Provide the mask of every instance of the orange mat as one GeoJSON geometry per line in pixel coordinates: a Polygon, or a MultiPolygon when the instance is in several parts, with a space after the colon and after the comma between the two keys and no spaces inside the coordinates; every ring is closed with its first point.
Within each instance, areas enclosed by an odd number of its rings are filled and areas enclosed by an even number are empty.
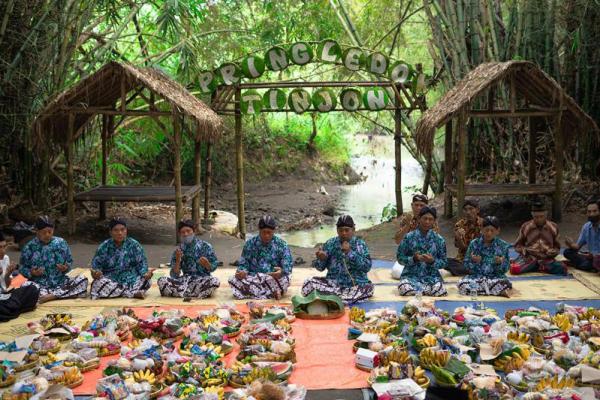
{"type": "MultiPolygon", "coordinates": [[[[305,386],[308,389],[349,389],[366,387],[368,374],[359,370],[354,367],[354,354],[352,350],[352,341],[346,339],[348,324],[348,314],[342,318],[322,321],[297,319],[293,324],[293,336],[296,340],[296,346],[297,362],[289,382],[305,386]]],[[[91,395],[96,393],[96,383],[102,376],[102,371],[107,365],[109,360],[118,358],[118,356],[102,357],[100,368],[84,374],[85,379],[83,384],[73,390],[75,395],[91,395]]],[[[175,308],[185,310],[186,314],[194,318],[199,311],[213,308],[209,306],[183,306],[179,307],[158,306],[133,308],[137,315],[142,318],[148,318],[155,309],[160,310],[175,308]]],[[[228,366],[234,361],[239,349],[234,339],[234,351],[225,357],[225,362],[228,366]]],[[[246,305],[238,305],[238,310],[242,312],[248,312],[246,305]]]]}

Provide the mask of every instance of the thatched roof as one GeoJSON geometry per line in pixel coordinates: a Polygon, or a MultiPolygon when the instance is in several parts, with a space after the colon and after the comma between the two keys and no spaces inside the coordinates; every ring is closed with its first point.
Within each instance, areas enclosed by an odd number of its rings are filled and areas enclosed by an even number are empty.
{"type": "Polygon", "coordinates": [[[433,142],[436,129],[441,127],[465,110],[469,110],[472,101],[492,86],[514,74],[516,91],[528,100],[531,105],[547,108],[558,108],[561,93],[563,97],[563,107],[567,109],[562,113],[563,132],[574,132],[583,133],[598,132],[599,128],[595,121],[578,106],[574,99],[567,95],[558,83],[532,62],[522,61],[510,61],[508,62],[496,62],[481,64],[469,73],[440,99],[434,107],[426,111],[418,122],[415,136],[418,150],[424,154],[429,154],[433,148],[433,142]]]}
{"type": "MultiPolygon", "coordinates": [[[[93,74],[83,79],[74,86],[55,97],[39,114],[35,122],[41,140],[48,140],[49,136],[55,142],[64,143],[67,135],[68,125],[68,108],[97,108],[112,109],[116,102],[120,100],[122,91],[122,81],[127,93],[142,88],[146,88],[165,101],[179,113],[183,114],[192,119],[199,125],[199,139],[214,142],[222,132],[222,120],[210,107],[190,93],[180,84],[176,82],[159,70],[152,68],[141,68],[125,63],[113,62],[108,63],[93,74]]],[[[95,116],[91,113],[79,113],[75,115],[74,130],[80,136],[85,125],[95,116]]]]}

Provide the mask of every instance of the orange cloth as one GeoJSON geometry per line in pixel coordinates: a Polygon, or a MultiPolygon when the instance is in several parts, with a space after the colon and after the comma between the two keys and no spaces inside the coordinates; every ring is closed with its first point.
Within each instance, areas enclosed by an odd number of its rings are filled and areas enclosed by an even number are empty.
{"type": "MultiPolygon", "coordinates": [[[[367,382],[368,373],[361,371],[354,367],[354,354],[352,350],[353,341],[347,339],[347,330],[349,326],[348,312],[344,317],[333,320],[304,320],[298,319],[292,324],[293,328],[292,335],[296,340],[296,349],[297,361],[289,382],[302,385],[309,389],[347,389],[368,387],[367,382]]],[[[92,395],[96,393],[96,383],[102,376],[102,371],[107,365],[109,360],[118,358],[119,356],[102,357],[100,368],[84,374],[85,379],[83,384],[72,391],[76,395],[92,395]]],[[[155,309],[183,309],[189,317],[195,317],[199,311],[213,308],[209,306],[182,306],[178,307],[166,306],[132,308],[140,318],[148,318],[155,309]]],[[[235,344],[234,351],[224,358],[226,365],[231,365],[239,351],[239,347],[235,344]]],[[[242,312],[248,313],[247,305],[238,305],[237,309],[242,312]]]]}

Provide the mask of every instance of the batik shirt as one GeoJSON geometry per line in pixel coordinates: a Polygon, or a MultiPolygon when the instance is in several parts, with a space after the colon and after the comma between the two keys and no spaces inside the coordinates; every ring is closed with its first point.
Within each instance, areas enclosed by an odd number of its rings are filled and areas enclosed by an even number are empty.
{"type": "Polygon", "coordinates": [[[92,269],[101,271],[104,277],[108,278],[126,286],[133,286],[139,278],[148,272],[147,260],[143,249],[139,242],[132,238],[127,237],[119,248],[112,239],[108,239],[100,244],[92,261],[92,269]]]}
{"type": "Polygon", "coordinates": [[[540,227],[536,225],[534,221],[532,220],[523,224],[520,230],[519,235],[515,243],[515,250],[520,253],[523,249],[527,249],[527,254],[538,259],[545,259],[554,258],[560,252],[560,244],[558,240],[559,232],[558,226],[554,222],[548,221],[540,227]]]}
{"type": "Polygon", "coordinates": [[[464,266],[469,270],[469,274],[480,277],[497,278],[504,277],[509,268],[509,258],[508,251],[510,244],[497,237],[488,245],[485,245],[483,235],[471,241],[467,250],[464,262],[464,266]],[[470,258],[474,255],[481,256],[481,262],[476,263],[470,258]],[[497,265],[495,257],[503,257],[503,262],[497,265]]]}
{"type": "MultiPolygon", "coordinates": [[[[180,245],[183,252],[180,267],[180,274],[191,276],[210,276],[210,272],[216,271],[218,261],[211,245],[208,243],[194,236],[194,240],[188,244],[182,244],[180,245]],[[206,257],[212,267],[209,272],[201,265],[199,261],[201,257],[206,257]]],[[[176,264],[176,251],[174,251],[171,260],[171,277],[176,278],[180,276],[174,273],[173,269],[176,264]]]]}
{"type": "Polygon", "coordinates": [[[19,272],[25,277],[41,286],[53,288],[61,285],[66,280],[66,274],[71,270],[73,261],[70,249],[67,243],[64,239],[55,236],[46,244],[40,241],[37,237],[31,240],[22,250],[20,260],[20,267],[19,272]],[[37,267],[43,268],[44,272],[41,276],[31,276],[31,270],[37,267]],[[69,268],[64,272],[58,271],[57,264],[66,264],[69,268]]]}
{"type": "Polygon", "coordinates": [[[404,266],[400,279],[408,279],[430,284],[443,280],[438,270],[443,268],[447,265],[446,252],[446,245],[443,237],[432,230],[430,230],[424,235],[419,228],[407,234],[404,238],[397,250],[397,261],[404,266]],[[434,262],[430,264],[425,262],[416,262],[413,257],[417,253],[424,255],[429,254],[434,258],[434,262]]]}
{"type": "MultiPolygon", "coordinates": [[[[418,226],[418,216],[414,216],[412,212],[408,212],[402,214],[398,219],[398,228],[394,238],[396,238],[405,232],[407,233],[415,230],[418,226]]],[[[437,221],[434,222],[433,230],[437,233],[439,233],[439,227],[437,221]]]]}
{"type": "Polygon", "coordinates": [[[275,267],[281,267],[283,275],[290,275],[292,271],[293,263],[292,255],[286,242],[275,235],[269,243],[264,244],[258,235],[246,241],[239,262],[238,270],[242,270],[246,271],[251,275],[255,275],[258,273],[270,273],[274,272],[275,267]]]}
{"type": "Polygon", "coordinates": [[[483,220],[482,218],[478,217],[474,222],[466,218],[463,218],[456,222],[454,229],[455,237],[455,245],[458,249],[456,259],[461,262],[465,259],[465,253],[471,241],[480,236],[483,220]],[[466,247],[463,248],[459,246],[459,237],[458,232],[461,228],[465,231],[464,238],[464,243],[466,247]]]}
{"type": "Polygon", "coordinates": [[[361,286],[371,283],[367,276],[368,271],[371,269],[372,263],[368,248],[364,240],[353,236],[349,241],[350,251],[344,254],[341,248],[341,242],[339,237],[329,239],[323,246],[323,251],[327,253],[327,259],[323,260],[317,259],[313,261],[313,267],[320,271],[327,269],[326,278],[333,280],[341,287],[345,288],[357,285],[361,286]]]}

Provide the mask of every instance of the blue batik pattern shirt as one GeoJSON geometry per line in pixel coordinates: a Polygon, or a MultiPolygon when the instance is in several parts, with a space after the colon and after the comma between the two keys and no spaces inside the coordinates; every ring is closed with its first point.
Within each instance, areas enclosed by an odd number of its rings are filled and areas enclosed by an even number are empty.
{"type": "Polygon", "coordinates": [[[581,247],[582,246],[587,245],[588,251],[593,254],[596,255],[600,254],[600,223],[596,227],[589,221],[583,225],[577,244],[581,247]]]}
{"type": "Polygon", "coordinates": [[[258,235],[246,241],[239,262],[238,270],[242,270],[247,271],[249,275],[255,275],[258,273],[270,273],[274,272],[275,267],[281,267],[283,275],[290,275],[293,267],[293,261],[291,252],[286,242],[277,236],[273,236],[272,240],[268,243],[264,244],[258,235]]]}
{"type": "Polygon", "coordinates": [[[123,285],[131,287],[138,281],[138,279],[148,272],[147,260],[143,249],[139,242],[132,238],[127,237],[119,248],[112,239],[108,239],[100,244],[92,261],[92,269],[102,271],[103,276],[115,281],[123,285]]]}
{"type": "Polygon", "coordinates": [[[313,267],[320,271],[327,269],[326,278],[333,280],[341,287],[346,288],[356,285],[360,286],[372,283],[367,277],[367,273],[371,270],[372,263],[368,248],[364,240],[353,236],[349,241],[350,249],[345,255],[341,248],[341,241],[339,237],[329,239],[323,246],[323,251],[327,253],[327,259],[323,261],[317,258],[313,263],[313,267]]]}
{"type": "Polygon", "coordinates": [[[504,277],[509,268],[509,256],[508,252],[510,244],[503,240],[497,237],[487,246],[484,242],[483,235],[477,238],[472,240],[469,245],[464,260],[464,265],[471,275],[479,277],[498,278],[504,277]],[[481,262],[477,263],[471,260],[472,255],[481,256],[481,262]],[[501,264],[496,264],[496,256],[504,258],[501,264]]]}
{"type": "MultiPolygon", "coordinates": [[[[180,272],[185,276],[210,276],[210,273],[216,270],[218,261],[212,246],[208,243],[194,236],[194,240],[188,244],[181,244],[180,247],[183,252],[180,267],[180,272]],[[211,266],[210,272],[206,270],[200,263],[199,261],[201,257],[206,257],[211,266]]],[[[173,269],[176,264],[176,251],[174,251],[171,258],[171,277],[176,278],[180,276],[174,273],[173,269]]]]}
{"type": "Polygon", "coordinates": [[[67,243],[64,239],[54,236],[46,245],[36,237],[28,242],[22,251],[20,259],[20,267],[19,272],[25,277],[41,286],[53,288],[61,285],[66,280],[66,274],[71,270],[73,261],[70,249],[67,243]],[[44,271],[43,275],[35,277],[31,275],[31,270],[36,267],[42,268],[44,271]],[[58,264],[65,264],[69,267],[67,271],[61,272],[57,267],[58,264]]]}
{"type": "Polygon", "coordinates": [[[446,245],[443,237],[432,230],[430,230],[424,235],[419,228],[407,234],[397,249],[397,261],[404,266],[400,279],[407,279],[414,283],[419,282],[430,284],[434,284],[443,280],[438,269],[444,269],[447,263],[446,252],[446,245]],[[415,262],[413,257],[415,253],[432,255],[435,261],[431,264],[424,262],[415,262]]]}

